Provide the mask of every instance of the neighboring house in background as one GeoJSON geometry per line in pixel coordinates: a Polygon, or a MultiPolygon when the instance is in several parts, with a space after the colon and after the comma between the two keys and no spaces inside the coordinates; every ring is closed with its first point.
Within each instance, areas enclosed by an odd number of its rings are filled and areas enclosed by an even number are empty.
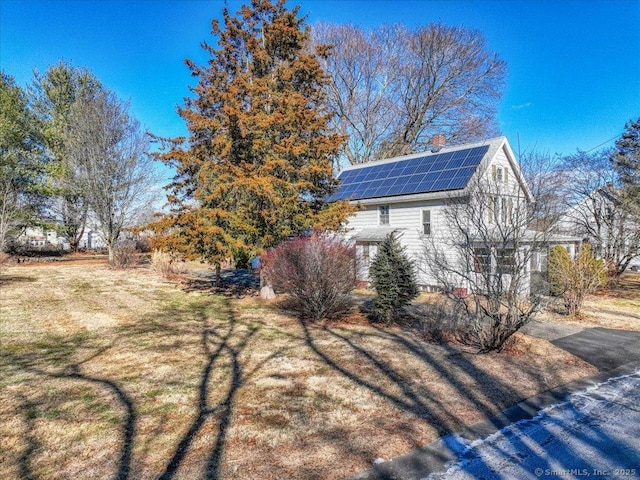
{"type": "Polygon", "coordinates": [[[58,250],[69,250],[69,245],[65,238],[58,233],[55,229],[45,229],[40,226],[33,226],[31,227],[27,227],[15,240],[17,244],[26,247],[30,249],[39,250],[55,249],[58,250]]]}
{"type": "MultiPolygon", "coordinates": [[[[498,228],[501,223],[510,221],[517,209],[526,209],[533,199],[514,154],[505,136],[479,142],[446,148],[436,147],[431,151],[346,167],[339,175],[341,183],[337,192],[329,198],[330,201],[347,200],[362,207],[345,224],[345,237],[355,243],[360,281],[368,281],[369,264],[376,254],[378,243],[388,234],[395,231],[407,253],[419,267],[418,283],[428,289],[441,287],[438,280],[419,264],[424,261],[424,250],[430,237],[438,245],[450,245],[452,236],[460,235],[449,227],[446,218],[447,205],[454,199],[458,201],[470,198],[479,180],[496,187],[498,194],[491,196],[485,219],[490,228],[498,228]]],[[[487,252],[483,245],[478,244],[476,258],[467,259],[468,268],[504,268],[500,263],[511,261],[503,252],[487,252]]],[[[558,244],[567,240],[571,248],[575,248],[575,239],[556,238],[558,244]]],[[[532,239],[536,232],[527,232],[532,239]]],[[[464,242],[463,237],[452,241],[464,242]]],[[[535,262],[543,263],[539,256],[535,262]]],[[[454,256],[454,251],[444,253],[454,256]]],[[[460,288],[467,288],[461,283],[460,288]]]]}
{"type": "Polygon", "coordinates": [[[634,220],[623,207],[614,187],[610,185],[603,188],[596,189],[562,214],[554,226],[554,230],[560,234],[576,236],[591,244],[594,253],[597,257],[607,259],[618,265],[625,265],[634,270],[640,269],[640,215],[634,220]]]}
{"type": "Polygon", "coordinates": [[[85,228],[83,233],[79,241],[78,246],[80,249],[97,250],[101,250],[107,248],[102,235],[96,225],[90,225],[88,224],[85,228]]]}
{"type": "MultiPolygon", "coordinates": [[[[70,244],[65,236],[54,229],[45,229],[39,226],[27,227],[24,232],[15,239],[17,244],[33,250],[61,250],[66,251],[70,250],[70,244]]],[[[80,249],[98,250],[106,249],[106,245],[100,232],[97,225],[93,224],[87,224],[81,237],[78,246],[80,249]]]]}

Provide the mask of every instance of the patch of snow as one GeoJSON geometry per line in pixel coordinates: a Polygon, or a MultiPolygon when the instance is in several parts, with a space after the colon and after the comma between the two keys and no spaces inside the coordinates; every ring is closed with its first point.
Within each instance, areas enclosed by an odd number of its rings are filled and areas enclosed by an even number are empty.
{"type": "Polygon", "coordinates": [[[610,379],[570,395],[567,400],[540,410],[535,417],[517,422],[485,438],[471,441],[452,435],[442,439],[445,444],[457,454],[458,460],[449,464],[447,472],[429,474],[429,479],[449,479],[502,478],[533,479],[544,477],[572,477],[576,476],[640,478],[640,445],[637,440],[640,436],[640,369],[634,373],[610,379]]]}

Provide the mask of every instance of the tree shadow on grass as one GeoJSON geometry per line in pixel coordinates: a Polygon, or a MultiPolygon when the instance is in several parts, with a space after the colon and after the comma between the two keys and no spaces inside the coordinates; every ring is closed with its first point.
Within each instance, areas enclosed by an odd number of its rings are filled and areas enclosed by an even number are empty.
{"type": "Polygon", "coordinates": [[[20,478],[24,480],[31,480],[37,478],[33,473],[31,462],[32,458],[41,446],[37,436],[33,433],[35,429],[35,420],[37,417],[37,409],[38,405],[23,395],[18,395],[19,403],[25,429],[24,435],[26,442],[26,446],[18,460],[19,468],[20,478]]]}
{"type": "MultiPolygon", "coordinates": [[[[237,322],[228,299],[224,299],[213,323],[210,319],[211,303],[185,306],[171,305],[150,318],[116,329],[116,334],[108,344],[101,338],[84,333],[49,338],[24,348],[7,349],[0,354],[0,362],[16,373],[30,375],[29,387],[38,390],[41,378],[77,381],[94,385],[100,390],[109,392],[116,401],[115,406],[122,412],[119,424],[119,457],[115,475],[118,480],[132,479],[132,461],[135,442],[143,439],[136,436],[139,413],[133,398],[120,383],[111,378],[88,374],[83,367],[119,344],[122,349],[130,346],[132,339],[151,338],[149,346],[142,342],[134,345],[162,352],[164,343],[182,335],[199,333],[201,346],[206,362],[200,376],[195,419],[173,451],[160,478],[172,478],[180,467],[194,439],[206,421],[213,420],[217,433],[206,463],[206,478],[213,479],[219,476],[226,435],[232,416],[234,398],[239,388],[256,372],[259,366],[247,372],[240,357],[251,339],[260,327],[253,325],[246,326],[237,322]]],[[[34,420],[39,413],[56,408],[56,400],[45,399],[37,405],[24,395],[17,399],[25,427],[23,434],[25,447],[18,460],[21,478],[34,478],[31,466],[42,445],[38,441],[34,420]]],[[[162,435],[162,429],[156,429],[155,435],[162,435]]],[[[273,352],[270,357],[278,356],[280,352],[273,352]]],[[[148,441],[146,451],[152,442],[148,441]]]]}
{"type": "MultiPolygon", "coordinates": [[[[65,359],[69,359],[75,351],[68,343],[49,350],[42,355],[15,356],[10,360],[16,368],[30,374],[55,380],[67,379],[87,382],[112,393],[117,400],[118,407],[124,411],[123,419],[120,423],[120,431],[121,443],[117,471],[115,477],[119,480],[129,479],[137,418],[138,414],[132,398],[127,393],[118,383],[112,380],[88,375],[82,372],[82,365],[99,356],[110,349],[112,345],[99,348],[89,356],[78,362],[68,364],[59,371],[50,371],[41,366],[44,362],[58,364],[65,359]]],[[[19,461],[22,478],[30,478],[30,469],[31,459],[36,453],[40,446],[34,432],[34,420],[37,414],[37,408],[47,409],[47,405],[37,405],[23,395],[21,403],[27,429],[25,435],[27,446],[20,457],[19,461]]],[[[8,361],[8,355],[3,355],[3,360],[8,361]]]]}
{"type": "MultiPolygon", "coordinates": [[[[325,364],[356,385],[389,402],[400,411],[409,414],[414,422],[424,424],[434,429],[438,436],[447,438],[447,446],[454,452],[465,452],[469,445],[449,435],[465,427],[467,423],[458,415],[462,403],[473,406],[497,431],[505,426],[504,419],[499,419],[498,413],[522,399],[519,393],[503,380],[480,368],[458,349],[448,345],[437,347],[425,343],[406,332],[374,327],[374,332],[346,333],[343,329],[329,325],[316,326],[301,322],[306,344],[325,364]],[[405,354],[415,359],[426,369],[436,372],[440,382],[455,393],[455,398],[446,398],[440,393],[420,384],[419,379],[414,378],[396,363],[390,361],[367,341],[373,339],[388,342],[393,346],[384,350],[405,354]],[[332,339],[331,348],[326,348],[327,338],[332,339]],[[438,347],[444,351],[445,355],[434,353],[438,347]]],[[[375,467],[369,475],[361,478],[400,478],[385,463],[375,467]]],[[[350,435],[326,437],[342,449],[351,450],[350,435]]],[[[408,430],[404,435],[405,440],[417,450],[425,446],[408,430]]],[[[530,375],[543,390],[550,380],[530,371],[530,375]]],[[[361,456],[369,462],[373,460],[368,452],[354,449],[353,453],[361,456]]],[[[522,455],[535,455],[534,451],[524,443],[522,455]]],[[[545,469],[549,467],[548,463],[542,462],[545,469]]],[[[425,467],[418,462],[417,469],[425,467]]],[[[402,432],[389,432],[397,435],[402,432]]]]}
{"type": "Polygon", "coordinates": [[[0,273],[0,287],[3,287],[9,284],[16,283],[34,283],[37,279],[31,276],[19,275],[9,275],[0,273]]]}
{"type": "Polygon", "coordinates": [[[219,473],[220,461],[224,448],[226,432],[230,422],[235,395],[244,382],[243,369],[239,357],[256,330],[252,329],[243,334],[237,343],[233,342],[235,330],[237,326],[232,314],[226,332],[220,332],[205,322],[201,341],[207,360],[201,375],[198,391],[198,400],[196,417],[178,444],[165,469],[159,478],[165,480],[173,478],[189,450],[193,441],[206,422],[210,419],[217,423],[217,433],[213,448],[209,455],[206,470],[206,478],[217,478],[219,473]],[[225,392],[217,402],[210,400],[210,385],[212,373],[217,363],[221,364],[226,359],[229,363],[230,369],[226,387],[223,382],[215,386],[225,392]]]}
{"type": "Polygon", "coordinates": [[[260,280],[258,275],[251,270],[243,269],[222,269],[221,274],[222,286],[215,286],[215,273],[201,274],[194,278],[189,278],[184,284],[184,290],[188,292],[197,291],[220,294],[229,297],[239,298],[247,296],[257,295],[260,287],[260,280]]]}

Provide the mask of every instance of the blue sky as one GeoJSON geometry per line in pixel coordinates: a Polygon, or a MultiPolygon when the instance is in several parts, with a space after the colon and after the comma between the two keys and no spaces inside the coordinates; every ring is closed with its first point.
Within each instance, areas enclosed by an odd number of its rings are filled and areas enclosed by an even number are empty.
{"type": "MultiPolygon", "coordinates": [[[[508,63],[509,76],[498,119],[502,133],[507,136],[515,150],[535,147],[549,153],[571,154],[577,149],[589,150],[619,136],[628,120],[640,117],[640,0],[520,0],[500,1],[478,0],[396,0],[299,0],[303,13],[308,14],[308,24],[323,21],[358,24],[366,27],[398,22],[413,26],[436,22],[479,29],[486,37],[490,47],[508,63]]],[[[1,0],[0,5],[0,67],[24,87],[31,79],[34,68],[42,71],[62,59],[91,69],[104,84],[131,102],[131,110],[150,131],[163,136],[184,135],[186,127],[174,110],[189,93],[187,86],[194,81],[183,61],[188,57],[201,64],[207,59],[199,46],[201,41],[210,40],[210,19],[220,16],[224,2],[220,0],[129,0],[125,1],[57,0],[1,0]]],[[[242,2],[229,0],[229,8],[235,13],[242,2]]]]}

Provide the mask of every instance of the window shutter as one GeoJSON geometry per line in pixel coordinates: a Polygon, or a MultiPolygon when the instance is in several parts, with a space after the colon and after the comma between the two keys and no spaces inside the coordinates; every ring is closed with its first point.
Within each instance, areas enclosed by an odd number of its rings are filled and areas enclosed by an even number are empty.
{"type": "Polygon", "coordinates": [[[492,165],[492,175],[494,182],[497,178],[497,169],[496,165],[492,165]]]}
{"type": "Polygon", "coordinates": [[[509,171],[506,167],[504,170],[504,183],[507,184],[508,182],[509,175],[509,171]]]}

